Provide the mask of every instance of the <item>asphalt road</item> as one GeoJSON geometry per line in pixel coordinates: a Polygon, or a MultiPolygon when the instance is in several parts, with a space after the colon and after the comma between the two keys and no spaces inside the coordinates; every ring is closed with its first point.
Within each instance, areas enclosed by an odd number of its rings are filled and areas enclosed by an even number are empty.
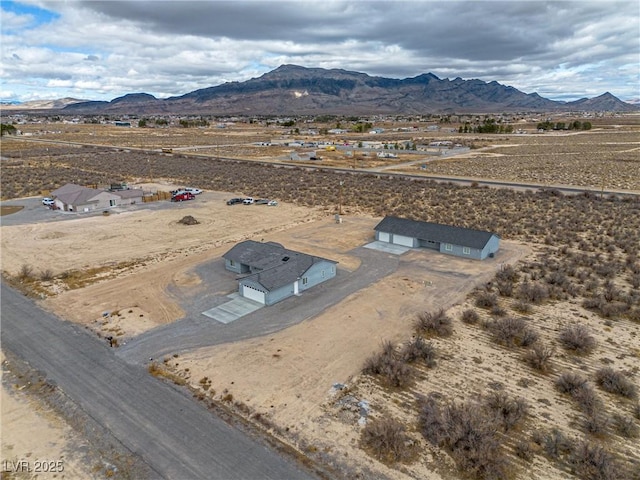
{"type": "MultiPolygon", "coordinates": [[[[303,292],[300,296],[294,296],[274,305],[260,309],[228,324],[222,324],[201,313],[222,300],[211,293],[220,289],[214,287],[217,277],[228,277],[230,282],[236,284],[235,275],[226,272],[222,263],[218,258],[213,266],[208,264],[196,270],[203,279],[203,283],[211,287],[198,292],[197,299],[191,298],[185,299],[182,305],[188,313],[184,319],[158,327],[135,337],[116,349],[116,354],[128,362],[137,364],[148,362],[149,358],[158,359],[170,354],[190,351],[196,348],[238,341],[274,333],[290,326],[312,318],[352,294],[392,273],[399,267],[399,256],[358,247],[351,252],[362,260],[359,268],[352,272],[347,272],[338,268],[337,277],[303,292]]],[[[178,296],[179,292],[171,292],[178,296]]]]}
{"type": "Polygon", "coordinates": [[[313,478],[296,464],[284,458],[257,440],[230,426],[183,393],[150,375],[144,366],[127,363],[114,355],[112,349],[77,325],[64,321],[41,309],[33,302],[1,282],[2,349],[23,359],[54,383],[100,424],[109,430],[121,443],[151,466],[159,478],[178,479],[302,479],[313,478]]]}

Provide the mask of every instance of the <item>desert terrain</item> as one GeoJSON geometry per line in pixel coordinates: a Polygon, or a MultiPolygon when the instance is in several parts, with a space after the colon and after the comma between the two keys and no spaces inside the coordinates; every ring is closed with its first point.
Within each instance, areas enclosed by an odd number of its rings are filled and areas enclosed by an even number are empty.
{"type": "MultiPolygon", "coordinates": [[[[398,257],[397,270],[324,310],[321,314],[269,335],[183,352],[152,361],[149,372],[177,383],[204,402],[212,402],[252,422],[313,461],[327,466],[336,478],[637,478],[640,470],[638,380],[640,297],[639,237],[640,207],[636,197],[604,199],[593,193],[570,197],[550,191],[540,193],[470,187],[386,177],[377,173],[359,176],[307,169],[216,159],[231,156],[232,146],[274,137],[255,127],[211,141],[220,132],[146,132],[61,124],[47,127],[49,140],[92,143],[90,147],[3,138],[2,198],[43,194],[69,181],[93,185],[123,180],[150,190],[168,190],[186,184],[207,190],[194,201],[165,208],[123,208],[107,216],[68,215],[55,221],[2,226],[2,271],[6,279],[34,296],[46,308],[121,344],[185,317],[189,300],[208,286],[197,268],[215,261],[238,241],[249,239],[280,242],[287,247],[336,260],[346,276],[360,268],[353,250],[373,240],[373,227],[386,214],[495,231],[503,238],[497,257],[483,262],[452,258],[435,252],[415,250],[398,257]],[[438,402],[440,410],[457,407],[471,411],[496,449],[484,453],[488,463],[461,455],[447,438],[434,437],[428,427],[442,420],[429,409],[438,402]],[[479,412],[468,405],[503,402],[503,413],[515,398],[521,415],[503,429],[487,431],[479,412]],[[173,150],[214,144],[214,156],[173,154],[128,150],[172,146],[173,150]],[[225,206],[227,198],[249,195],[278,199],[279,206],[225,206]],[[420,337],[430,346],[432,358],[410,362],[404,352],[420,337]],[[589,348],[571,348],[566,340],[567,327],[584,326],[581,338],[589,348]],[[397,368],[393,377],[366,365],[376,358],[397,368]],[[439,318],[441,325],[419,327],[417,320],[425,314],[439,318]],[[392,433],[374,428],[388,420],[402,427],[392,433]],[[566,388],[568,374],[579,375],[579,388],[566,388]],[[519,332],[507,333],[508,319],[520,319],[519,332]],[[177,223],[187,214],[198,220],[197,226],[177,223]],[[333,215],[341,209],[344,222],[336,225],[333,215]]],[[[618,128],[606,122],[589,132],[572,135],[490,136],[465,155],[428,162],[427,174],[528,181],[545,185],[573,185],[597,192],[606,177],[607,187],[629,192],[638,191],[638,129],[634,124],[618,128]]],[[[23,401],[18,408],[33,410],[23,401]]]]}

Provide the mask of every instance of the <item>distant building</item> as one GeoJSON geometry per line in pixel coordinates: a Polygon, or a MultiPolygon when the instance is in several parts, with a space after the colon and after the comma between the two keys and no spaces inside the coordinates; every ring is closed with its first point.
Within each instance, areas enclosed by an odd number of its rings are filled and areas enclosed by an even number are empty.
{"type": "Polygon", "coordinates": [[[389,243],[413,248],[420,247],[436,250],[442,253],[468,258],[483,260],[494,255],[499,249],[500,237],[494,233],[466,228],[412,220],[396,217],[386,216],[374,229],[376,234],[376,240],[389,243]]]}
{"type": "Polygon", "coordinates": [[[96,210],[102,210],[118,206],[132,204],[142,201],[143,193],[143,189],[137,189],[125,190],[114,192],[90,188],[74,184],[67,184],[51,192],[51,196],[54,200],[54,208],[60,210],[74,212],[88,212],[96,210]]]}
{"type": "Polygon", "coordinates": [[[312,287],[335,277],[337,262],[330,260],[287,249],[275,242],[268,242],[264,243],[248,240],[236,245],[223,255],[226,269],[239,274],[247,274],[239,279],[239,295],[266,305],[272,305],[289,297],[300,293],[312,287]]]}

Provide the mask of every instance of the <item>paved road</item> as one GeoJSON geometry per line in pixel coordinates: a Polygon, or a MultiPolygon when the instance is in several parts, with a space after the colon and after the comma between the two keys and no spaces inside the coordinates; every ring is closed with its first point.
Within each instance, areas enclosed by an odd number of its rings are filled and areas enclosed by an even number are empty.
{"type": "MultiPolygon", "coordinates": [[[[124,345],[118,348],[116,354],[125,360],[137,364],[148,362],[149,358],[158,359],[174,353],[179,353],[197,348],[242,340],[270,334],[314,317],[326,309],[338,303],[349,295],[383,278],[397,269],[399,262],[398,256],[379,252],[360,247],[350,252],[360,258],[361,266],[353,272],[345,272],[339,268],[335,278],[312,288],[295,297],[291,297],[275,305],[260,309],[228,324],[222,324],[201,313],[215,305],[207,304],[207,293],[199,293],[197,302],[190,298],[184,305],[188,315],[182,320],[161,326],[137,336],[124,345]]],[[[216,267],[207,269],[221,271],[225,274],[223,265],[219,260],[216,267]]],[[[209,289],[215,292],[216,288],[209,289]]]]}
{"type": "Polygon", "coordinates": [[[78,326],[61,320],[37,307],[33,302],[2,283],[1,288],[2,348],[25,360],[35,369],[41,371],[70,397],[89,415],[106,428],[129,449],[138,455],[157,472],[159,478],[182,479],[302,479],[313,478],[293,463],[219,419],[201,405],[171,386],[152,377],[142,365],[135,365],[122,361],[102,342],[78,326]]]}

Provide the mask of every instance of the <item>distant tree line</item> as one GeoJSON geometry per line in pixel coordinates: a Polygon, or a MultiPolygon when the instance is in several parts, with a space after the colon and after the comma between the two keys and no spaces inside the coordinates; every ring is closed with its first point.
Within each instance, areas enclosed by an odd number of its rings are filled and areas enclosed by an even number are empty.
{"type": "Polygon", "coordinates": [[[18,132],[14,125],[8,124],[0,124],[1,126],[1,134],[0,136],[4,136],[6,134],[14,135],[18,132]]]}
{"type": "Polygon", "coordinates": [[[592,126],[591,122],[587,121],[581,122],[577,120],[569,123],[563,122],[557,122],[555,123],[547,120],[547,121],[538,123],[536,127],[540,130],[590,130],[592,126]]]}
{"type": "Polygon", "coordinates": [[[512,133],[513,129],[512,125],[505,125],[501,123],[496,122],[495,118],[490,118],[484,120],[482,124],[473,125],[469,122],[465,122],[465,124],[459,127],[459,133],[496,133],[494,134],[512,133]]]}
{"type": "Polygon", "coordinates": [[[187,120],[181,119],[179,122],[180,126],[185,127],[183,128],[201,127],[205,127],[209,126],[209,122],[207,120],[203,119],[199,119],[187,120]]]}

